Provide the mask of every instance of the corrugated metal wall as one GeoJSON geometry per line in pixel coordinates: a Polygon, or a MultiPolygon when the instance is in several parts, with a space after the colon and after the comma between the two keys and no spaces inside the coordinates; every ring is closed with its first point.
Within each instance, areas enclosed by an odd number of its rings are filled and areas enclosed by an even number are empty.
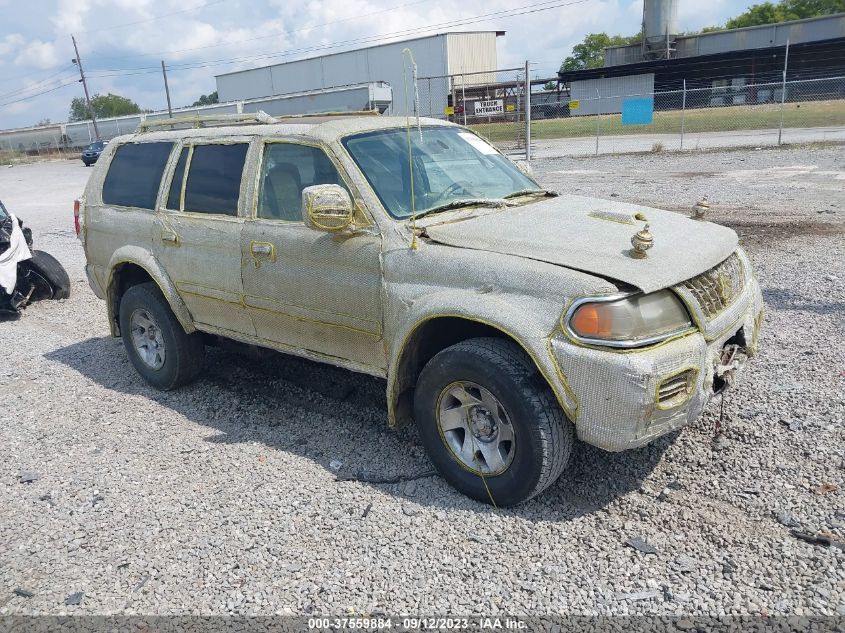
{"type": "MultiPolygon", "coordinates": [[[[472,32],[437,35],[334,54],[217,76],[217,89],[221,100],[255,99],[272,95],[301,92],[351,84],[384,81],[393,87],[393,105],[390,114],[402,115],[406,113],[403,80],[403,49],[409,48],[415,57],[419,77],[442,76],[454,72],[475,72],[496,69],[496,32],[472,32]]],[[[408,111],[413,112],[413,94],[408,73],[408,111]]],[[[430,106],[436,111],[441,111],[446,104],[445,93],[441,102],[430,106]]]]}
{"type": "MultiPolygon", "coordinates": [[[[835,39],[845,37],[845,13],[796,21],[685,36],[677,38],[674,45],[676,50],[671,57],[689,57],[730,52],[739,50],[760,49],[782,46],[789,40],[791,45],[835,39]]],[[[604,65],[608,67],[644,61],[640,43],[628,46],[605,48],[604,65]]]]}
{"type": "Polygon", "coordinates": [[[570,111],[572,116],[579,116],[614,113],[622,113],[622,97],[635,96],[648,96],[654,93],[654,74],[643,74],[630,76],[573,81],[570,87],[571,100],[576,100],[580,102],[579,108],[570,111]]]}
{"type": "MultiPolygon", "coordinates": [[[[447,74],[454,75],[473,73],[472,76],[466,77],[466,85],[481,85],[495,83],[496,79],[495,71],[497,67],[496,32],[478,32],[476,33],[453,33],[447,34],[447,74]],[[477,74],[481,71],[493,71],[494,72],[477,74]]],[[[456,77],[455,82],[458,86],[462,85],[462,77],[456,77]]]]}

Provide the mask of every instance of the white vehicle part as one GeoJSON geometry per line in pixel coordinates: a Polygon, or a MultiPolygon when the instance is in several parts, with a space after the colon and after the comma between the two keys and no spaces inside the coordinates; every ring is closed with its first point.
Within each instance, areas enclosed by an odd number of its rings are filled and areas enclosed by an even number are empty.
{"type": "Polygon", "coordinates": [[[9,248],[4,252],[0,254],[0,286],[4,289],[7,294],[12,294],[17,283],[17,263],[31,258],[31,254],[24,235],[17,218],[12,214],[10,214],[12,221],[12,230],[9,248]]]}

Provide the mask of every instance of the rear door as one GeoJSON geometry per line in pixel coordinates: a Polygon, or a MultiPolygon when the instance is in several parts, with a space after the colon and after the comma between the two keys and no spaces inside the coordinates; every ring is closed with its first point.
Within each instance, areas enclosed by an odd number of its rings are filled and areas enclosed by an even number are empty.
{"type": "MultiPolygon", "coordinates": [[[[346,361],[357,370],[383,375],[386,362],[382,336],[382,281],[380,259],[381,241],[379,232],[362,230],[349,234],[333,234],[312,229],[304,224],[301,214],[301,192],[306,187],[318,184],[337,184],[351,189],[323,148],[299,142],[269,141],[256,148],[261,154],[254,215],[245,225],[242,237],[244,301],[249,308],[259,337],[276,346],[296,352],[307,352],[346,361]]],[[[361,214],[358,225],[367,225],[370,221],[361,214]]]]}
{"type": "Polygon", "coordinates": [[[167,194],[157,216],[157,226],[153,238],[154,248],[200,329],[218,331],[222,334],[243,334],[252,336],[255,332],[251,319],[242,302],[241,259],[240,241],[249,184],[244,176],[244,168],[250,149],[250,138],[228,139],[224,142],[192,140],[184,144],[172,171],[167,194]]]}
{"type": "Polygon", "coordinates": [[[127,246],[137,246],[148,252],[151,248],[155,222],[155,210],[163,175],[175,144],[171,142],[155,141],[151,142],[132,142],[118,145],[110,159],[102,187],[98,189],[94,180],[87,190],[85,226],[83,234],[83,244],[86,254],[88,271],[97,281],[100,288],[106,288],[107,266],[114,252],[119,248],[127,246]]]}

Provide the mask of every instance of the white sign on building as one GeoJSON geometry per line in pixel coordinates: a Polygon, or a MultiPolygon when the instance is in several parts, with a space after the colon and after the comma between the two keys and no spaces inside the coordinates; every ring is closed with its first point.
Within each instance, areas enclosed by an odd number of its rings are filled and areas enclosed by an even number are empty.
{"type": "Polygon", "coordinates": [[[500,99],[498,100],[492,100],[478,101],[474,102],[474,116],[487,116],[504,114],[504,101],[500,99]]]}

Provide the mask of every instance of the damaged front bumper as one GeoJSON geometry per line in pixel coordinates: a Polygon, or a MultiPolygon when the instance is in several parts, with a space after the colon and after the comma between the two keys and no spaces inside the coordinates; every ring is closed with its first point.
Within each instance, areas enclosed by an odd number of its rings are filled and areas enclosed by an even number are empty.
{"type": "MultiPolygon", "coordinates": [[[[702,320],[698,331],[645,349],[616,351],[577,346],[561,333],[552,338],[552,354],[577,399],[575,425],[579,439],[609,451],[620,451],[641,446],[694,421],[702,412],[709,399],[742,369],[745,359],[755,354],[763,307],[759,285],[751,274],[745,256],[740,255],[747,264],[743,291],[721,315],[709,321],[702,320]]],[[[699,316],[691,309],[697,322],[699,316]]]]}

